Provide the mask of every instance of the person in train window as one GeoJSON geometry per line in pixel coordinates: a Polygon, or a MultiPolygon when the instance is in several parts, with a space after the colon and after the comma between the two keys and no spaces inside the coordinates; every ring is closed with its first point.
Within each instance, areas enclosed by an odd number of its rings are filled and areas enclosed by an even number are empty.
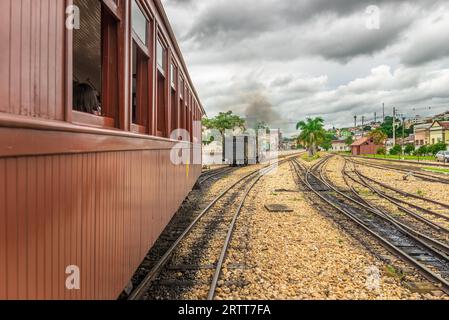
{"type": "Polygon", "coordinates": [[[79,83],[74,86],[73,109],[77,111],[88,113],[96,115],[101,115],[101,110],[99,102],[97,96],[97,92],[89,84],[83,83],[79,83]]]}

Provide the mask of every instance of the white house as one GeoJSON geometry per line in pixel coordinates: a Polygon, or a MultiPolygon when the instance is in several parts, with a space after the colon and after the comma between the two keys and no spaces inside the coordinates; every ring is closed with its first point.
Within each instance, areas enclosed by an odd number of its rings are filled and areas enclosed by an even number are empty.
{"type": "Polygon", "coordinates": [[[332,143],[332,151],[335,152],[347,152],[351,150],[350,146],[347,145],[345,141],[341,140],[333,140],[332,143]]]}

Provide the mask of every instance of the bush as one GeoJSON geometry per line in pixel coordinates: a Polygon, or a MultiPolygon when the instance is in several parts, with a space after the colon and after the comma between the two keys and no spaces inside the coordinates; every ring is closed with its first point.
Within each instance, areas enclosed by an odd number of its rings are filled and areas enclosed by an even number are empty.
{"type": "Polygon", "coordinates": [[[428,153],[430,153],[434,155],[440,151],[446,151],[447,149],[447,145],[444,143],[440,142],[438,143],[437,143],[428,147],[428,153]]]}
{"type": "Polygon", "coordinates": [[[413,153],[415,151],[415,147],[414,144],[407,144],[405,147],[404,152],[409,155],[413,153]]]}
{"type": "Polygon", "coordinates": [[[378,148],[376,153],[379,155],[386,155],[386,149],[383,147],[379,147],[381,148],[378,148]]]}
{"type": "Polygon", "coordinates": [[[390,155],[400,155],[402,152],[402,147],[399,145],[395,145],[390,151],[390,155]]]}
{"type": "Polygon", "coordinates": [[[425,145],[424,145],[420,147],[416,150],[415,151],[415,155],[420,156],[424,156],[428,154],[429,152],[428,147],[425,145]]]}

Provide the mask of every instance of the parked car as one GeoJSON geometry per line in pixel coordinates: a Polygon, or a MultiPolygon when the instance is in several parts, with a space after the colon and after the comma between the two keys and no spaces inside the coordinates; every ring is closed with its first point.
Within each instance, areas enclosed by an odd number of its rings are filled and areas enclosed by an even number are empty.
{"type": "Polygon", "coordinates": [[[436,160],[439,162],[445,162],[443,163],[449,162],[449,151],[439,151],[436,155],[436,160]]]}

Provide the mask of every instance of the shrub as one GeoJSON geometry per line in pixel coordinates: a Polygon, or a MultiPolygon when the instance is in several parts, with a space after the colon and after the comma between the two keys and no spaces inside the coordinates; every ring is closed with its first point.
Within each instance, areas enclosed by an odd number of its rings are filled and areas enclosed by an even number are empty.
{"type": "Polygon", "coordinates": [[[444,143],[440,142],[438,143],[437,143],[428,147],[428,153],[430,153],[434,155],[440,151],[445,151],[447,149],[447,145],[444,143]]]}
{"type": "Polygon", "coordinates": [[[425,145],[424,145],[420,147],[416,150],[415,151],[415,155],[419,156],[423,156],[428,154],[429,152],[428,147],[425,145]]]}
{"type": "Polygon", "coordinates": [[[410,155],[411,154],[415,151],[415,147],[414,144],[407,144],[405,147],[404,151],[405,153],[410,155]]]}
{"type": "Polygon", "coordinates": [[[398,155],[402,153],[402,147],[399,145],[395,145],[390,151],[390,155],[398,155]]]}
{"type": "Polygon", "coordinates": [[[379,147],[381,148],[378,148],[376,153],[379,155],[386,155],[386,149],[383,147],[379,147]]]}

